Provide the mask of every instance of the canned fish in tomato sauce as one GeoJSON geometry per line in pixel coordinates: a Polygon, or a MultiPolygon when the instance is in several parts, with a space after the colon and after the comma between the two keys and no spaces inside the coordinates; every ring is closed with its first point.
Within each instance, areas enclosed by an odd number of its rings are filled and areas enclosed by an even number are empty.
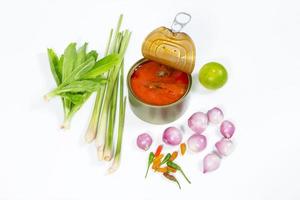
{"type": "Polygon", "coordinates": [[[135,115],[144,121],[155,124],[163,124],[172,122],[179,118],[186,110],[188,103],[188,98],[192,83],[192,79],[191,74],[193,70],[195,62],[195,47],[191,38],[186,34],[182,32],[175,32],[165,27],[161,27],[156,29],[147,36],[142,47],[143,58],[135,63],[131,68],[128,74],[127,79],[128,90],[130,106],[135,115]]]}

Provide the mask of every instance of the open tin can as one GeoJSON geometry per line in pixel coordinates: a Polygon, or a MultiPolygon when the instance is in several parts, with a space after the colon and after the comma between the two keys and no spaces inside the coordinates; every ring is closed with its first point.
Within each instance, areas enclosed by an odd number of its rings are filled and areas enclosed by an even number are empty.
{"type": "MultiPolygon", "coordinates": [[[[142,53],[144,57],[135,63],[131,68],[127,76],[128,95],[131,108],[135,115],[144,121],[155,124],[163,124],[172,122],[179,118],[185,111],[188,105],[189,95],[192,83],[192,79],[191,74],[194,68],[195,62],[195,46],[191,38],[185,33],[177,31],[172,28],[172,30],[165,27],[159,27],[150,33],[145,39],[142,46],[142,53]],[[183,95],[178,99],[176,101],[166,105],[157,105],[145,102],[136,95],[131,84],[131,79],[136,70],[142,65],[150,61],[153,61],[165,66],[186,73],[187,81],[187,86],[183,95]]],[[[173,25],[180,24],[182,28],[185,24],[180,23],[174,19],[173,25]]],[[[179,13],[178,15],[183,13],[179,13]]]]}

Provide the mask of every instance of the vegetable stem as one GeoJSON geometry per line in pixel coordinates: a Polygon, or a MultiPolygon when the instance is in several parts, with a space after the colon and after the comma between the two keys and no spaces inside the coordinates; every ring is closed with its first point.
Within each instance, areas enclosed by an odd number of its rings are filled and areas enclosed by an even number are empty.
{"type": "MultiPolygon", "coordinates": [[[[99,122],[99,118],[103,105],[103,101],[107,85],[106,83],[105,87],[101,87],[97,92],[92,115],[85,137],[86,142],[89,143],[93,141],[96,138],[97,134],[97,127],[99,122]]],[[[112,28],[109,35],[109,38],[106,46],[105,55],[106,57],[108,54],[108,52],[112,37],[113,32],[112,28]]]]}
{"type": "Polygon", "coordinates": [[[108,133],[107,128],[108,120],[109,104],[111,100],[114,85],[118,76],[119,71],[122,65],[124,55],[128,45],[131,33],[128,30],[124,31],[124,34],[118,34],[119,32],[120,27],[122,19],[122,15],[121,14],[119,21],[118,26],[116,30],[113,42],[110,51],[111,51],[120,55],[122,62],[121,62],[114,67],[109,73],[107,88],[104,101],[103,104],[103,111],[102,111],[100,116],[97,134],[96,139],[96,143],[97,147],[104,145],[105,137],[108,137],[108,133]],[[119,45],[117,45],[117,40],[120,40],[119,45]]]}
{"type": "Polygon", "coordinates": [[[124,74],[124,69],[123,64],[121,68],[120,83],[120,87],[119,106],[119,122],[118,133],[116,150],[112,166],[108,169],[109,173],[112,173],[117,170],[120,164],[120,159],[122,146],[122,142],[124,127],[125,120],[126,106],[126,97],[123,97],[123,92],[124,74]]]}
{"type": "Polygon", "coordinates": [[[109,161],[112,159],[113,155],[113,138],[114,134],[115,120],[117,104],[118,93],[119,83],[119,77],[118,77],[114,86],[112,97],[112,99],[110,103],[110,107],[109,120],[108,128],[107,137],[105,137],[104,155],[103,155],[104,160],[109,161]]]}
{"type": "Polygon", "coordinates": [[[115,172],[119,167],[120,163],[121,152],[122,146],[122,142],[124,126],[125,119],[126,105],[126,97],[124,97],[123,106],[121,107],[124,107],[122,113],[121,115],[120,113],[121,119],[121,120],[119,124],[118,134],[117,143],[116,151],[112,166],[108,169],[109,173],[111,173],[115,172]]]}
{"type": "Polygon", "coordinates": [[[97,94],[92,115],[87,131],[85,136],[85,140],[87,143],[91,143],[96,137],[97,132],[97,128],[99,117],[101,110],[103,99],[104,94],[105,90],[105,87],[101,87],[98,91],[97,94]]]}

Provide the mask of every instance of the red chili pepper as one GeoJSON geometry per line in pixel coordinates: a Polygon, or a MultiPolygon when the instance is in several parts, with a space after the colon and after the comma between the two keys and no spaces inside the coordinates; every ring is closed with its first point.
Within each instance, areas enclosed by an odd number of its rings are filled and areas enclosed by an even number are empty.
{"type": "Polygon", "coordinates": [[[155,157],[158,157],[160,154],[163,148],[163,145],[159,145],[156,150],[155,155],[155,157]]]}

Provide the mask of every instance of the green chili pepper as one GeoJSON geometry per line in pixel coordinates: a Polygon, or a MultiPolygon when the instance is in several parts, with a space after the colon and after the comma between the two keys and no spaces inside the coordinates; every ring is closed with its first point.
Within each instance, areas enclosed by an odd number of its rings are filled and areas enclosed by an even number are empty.
{"type": "Polygon", "coordinates": [[[168,179],[174,182],[176,182],[179,187],[180,190],[181,188],[181,187],[178,181],[175,176],[172,175],[168,173],[163,173],[164,176],[168,179]]]}
{"type": "Polygon", "coordinates": [[[177,164],[173,162],[169,161],[167,162],[167,166],[171,167],[181,172],[181,173],[187,181],[187,182],[191,184],[190,180],[189,180],[183,171],[181,167],[177,164]]]}
{"type": "Polygon", "coordinates": [[[152,164],[153,161],[155,156],[153,152],[152,151],[149,155],[148,160],[148,164],[146,173],[145,178],[146,178],[151,164],[152,164]]]}
{"type": "Polygon", "coordinates": [[[160,165],[162,165],[169,161],[169,160],[171,156],[171,155],[169,152],[164,158],[161,163],[160,165]]]}

